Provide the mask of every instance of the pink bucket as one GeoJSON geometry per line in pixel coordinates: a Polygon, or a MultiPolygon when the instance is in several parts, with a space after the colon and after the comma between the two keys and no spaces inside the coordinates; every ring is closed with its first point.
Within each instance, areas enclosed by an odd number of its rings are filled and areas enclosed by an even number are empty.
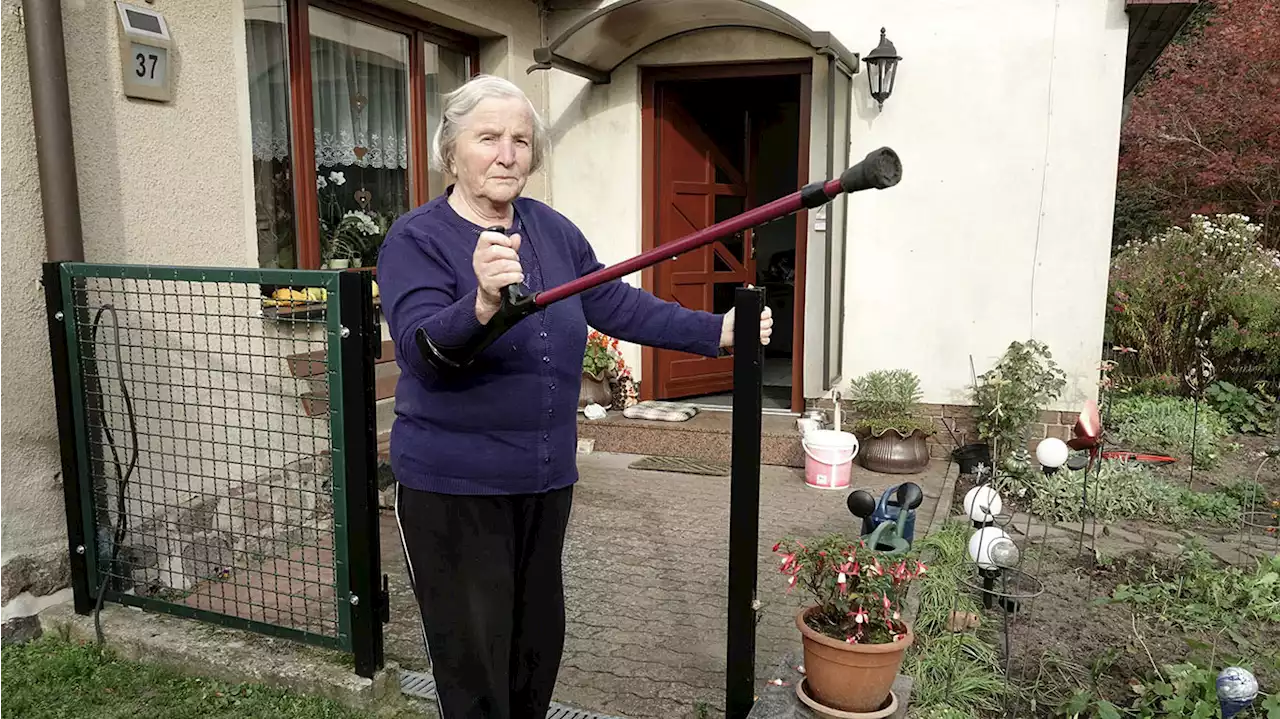
{"type": "Polygon", "coordinates": [[[807,431],[802,438],[802,445],[806,455],[806,484],[811,487],[822,489],[846,489],[850,486],[852,462],[859,449],[857,438],[851,433],[835,430],[824,429],[807,431]]]}

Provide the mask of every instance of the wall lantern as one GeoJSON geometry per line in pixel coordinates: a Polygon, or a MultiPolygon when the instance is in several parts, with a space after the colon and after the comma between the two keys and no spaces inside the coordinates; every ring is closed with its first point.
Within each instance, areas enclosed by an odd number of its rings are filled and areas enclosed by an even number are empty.
{"type": "Polygon", "coordinates": [[[877,101],[878,105],[882,108],[884,102],[892,92],[896,75],[896,70],[898,63],[902,58],[898,56],[894,44],[885,37],[885,28],[881,27],[880,42],[878,46],[865,56],[864,60],[867,64],[867,73],[871,96],[877,101]]]}

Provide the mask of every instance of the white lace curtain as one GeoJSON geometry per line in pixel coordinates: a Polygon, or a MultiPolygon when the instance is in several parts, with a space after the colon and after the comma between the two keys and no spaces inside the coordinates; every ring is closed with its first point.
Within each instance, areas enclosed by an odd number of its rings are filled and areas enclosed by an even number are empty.
{"type": "MultiPolygon", "coordinates": [[[[357,166],[384,169],[407,169],[409,147],[407,65],[394,57],[313,36],[311,48],[315,159],[319,167],[357,166]]],[[[289,96],[288,67],[284,52],[283,25],[251,21],[247,25],[247,42],[253,155],[261,160],[282,160],[290,155],[288,112],[289,96]]]]}

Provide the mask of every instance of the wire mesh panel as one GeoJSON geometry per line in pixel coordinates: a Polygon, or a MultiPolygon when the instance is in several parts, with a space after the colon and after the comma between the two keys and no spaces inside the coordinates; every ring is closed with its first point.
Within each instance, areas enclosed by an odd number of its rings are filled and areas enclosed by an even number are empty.
{"type": "Polygon", "coordinates": [[[110,600],[342,649],[352,648],[348,539],[343,383],[361,378],[343,370],[341,344],[351,330],[340,323],[340,273],[143,267],[68,264],[61,266],[72,397],[75,415],[90,588],[110,600]]]}

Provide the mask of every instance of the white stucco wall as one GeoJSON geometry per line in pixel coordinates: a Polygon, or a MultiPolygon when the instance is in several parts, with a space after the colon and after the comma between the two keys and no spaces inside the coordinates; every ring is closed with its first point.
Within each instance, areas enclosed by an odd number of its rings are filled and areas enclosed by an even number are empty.
{"type": "MultiPolygon", "coordinates": [[[[243,0],[165,0],[149,6],[165,14],[173,39],[174,101],[165,104],[128,99],[122,93],[118,56],[115,4],[104,0],[63,0],[62,6],[86,259],[91,262],[254,267],[257,263],[250,153],[243,0]]],[[[3,313],[3,562],[21,556],[64,552],[65,533],[58,448],[40,274],[44,251],[24,37],[19,18],[20,0],[3,0],[3,263],[6,270],[0,302],[3,313]]],[[[543,32],[538,7],[527,0],[475,3],[459,0],[390,1],[386,4],[482,37],[481,70],[508,76],[524,87],[541,110],[545,103],[545,77],[524,74],[543,32]]],[[[241,318],[220,328],[248,338],[240,351],[287,352],[287,344],[275,343],[276,329],[241,318]]],[[[213,463],[193,471],[224,475],[235,471],[220,450],[213,463]]],[[[204,419],[252,426],[252,419],[205,413],[204,419]]],[[[529,195],[545,196],[544,173],[530,181],[529,195]]],[[[261,400],[228,390],[232,395],[262,412],[261,400]]],[[[189,372],[178,379],[192,386],[211,384],[189,372]]],[[[286,426],[296,426],[297,401],[283,415],[286,426]]],[[[173,445],[147,445],[142,446],[173,451],[173,445]]]]}
{"type": "MultiPolygon", "coordinates": [[[[978,373],[985,371],[1011,341],[1034,338],[1047,342],[1070,381],[1058,408],[1074,409],[1094,393],[1102,331],[1127,29],[1123,0],[960,0],[919,5],[818,0],[777,0],[772,3],[816,30],[832,31],[852,51],[866,55],[877,43],[882,25],[903,57],[894,94],[878,112],[868,94],[865,67],[855,78],[851,160],[885,144],[900,152],[904,166],[903,183],[889,191],[861,193],[850,198],[846,266],[844,378],[879,368],[907,367],[921,376],[926,403],[967,403],[971,354],[978,373]]],[[[551,195],[556,206],[581,225],[605,263],[623,259],[640,251],[640,168],[639,65],[806,56],[807,46],[749,30],[710,30],[661,42],[617,68],[609,85],[597,87],[564,72],[552,70],[550,116],[557,141],[551,195]]],[[[815,67],[811,147],[814,168],[824,168],[824,68],[824,61],[815,67]]],[[[806,396],[815,396],[814,380],[821,365],[820,318],[806,317],[806,396]]],[[[552,37],[588,11],[555,12],[550,27],[552,37]]],[[[814,278],[819,244],[811,231],[810,278],[814,278]]],[[[628,347],[626,360],[639,370],[639,349],[628,347]]],[[[807,291],[808,307],[816,300],[812,283],[807,291]]]]}
{"type": "Polygon", "coordinates": [[[45,254],[24,32],[19,17],[20,0],[4,0],[0,17],[0,99],[0,237],[0,264],[5,269],[0,294],[0,401],[4,409],[0,417],[0,484],[4,502],[0,523],[2,564],[19,555],[48,551],[64,536],[59,472],[60,464],[45,325],[43,290],[39,283],[45,254]]]}

